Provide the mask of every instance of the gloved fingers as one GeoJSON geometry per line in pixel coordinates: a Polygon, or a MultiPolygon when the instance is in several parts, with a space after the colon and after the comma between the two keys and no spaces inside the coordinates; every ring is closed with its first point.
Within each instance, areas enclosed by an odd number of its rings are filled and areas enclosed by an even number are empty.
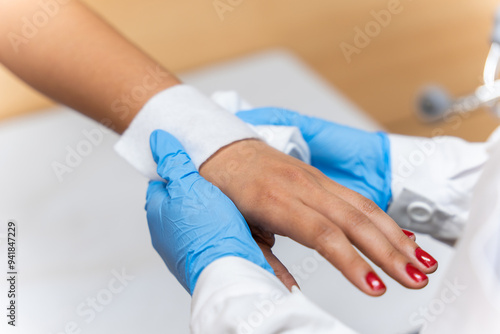
{"type": "Polygon", "coordinates": [[[303,115],[297,112],[275,107],[267,107],[237,112],[236,115],[245,122],[256,126],[261,125],[294,126],[299,129],[306,142],[309,142],[324,129],[325,125],[332,127],[331,131],[348,129],[358,132],[363,130],[354,129],[341,125],[317,118],[303,115]]]}
{"type": "Polygon", "coordinates": [[[326,121],[307,116],[302,115],[296,112],[280,108],[269,107],[267,108],[259,108],[251,110],[243,111],[236,113],[237,116],[245,122],[256,126],[261,125],[293,126],[296,126],[300,131],[306,142],[308,142],[317,135],[325,124],[330,124],[336,126],[334,123],[330,123],[326,121]]]}
{"type": "Polygon", "coordinates": [[[192,186],[195,182],[201,178],[190,158],[179,141],[169,133],[161,130],[156,130],[151,135],[150,142],[153,158],[158,165],[157,169],[158,175],[167,181],[167,188],[170,194],[174,196],[177,191],[180,195],[185,194],[192,186]]]}
{"type": "Polygon", "coordinates": [[[291,111],[284,109],[272,107],[268,107],[266,108],[258,108],[250,110],[240,111],[236,113],[239,118],[245,122],[254,125],[271,125],[294,126],[301,126],[300,118],[302,117],[299,113],[291,111]]]}
{"type": "Polygon", "coordinates": [[[164,182],[162,181],[156,181],[150,180],[152,181],[149,181],[148,187],[146,195],[146,201],[149,201],[153,196],[160,195],[165,195],[166,191],[166,186],[168,185],[164,182]]]}
{"type": "Polygon", "coordinates": [[[406,248],[416,244],[402,232],[400,228],[396,226],[397,235],[388,236],[378,227],[384,224],[395,224],[390,218],[385,216],[375,203],[344,187],[337,185],[334,190],[337,195],[351,205],[351,210],[347,209],[343,203],[338,203],[327,196],[327,189],[324,194],[311,194],[308,205],[312,205],[340,227],[352,243],[377,265],[383,269],[386,273],[405,287],[417,289],[422,288],[428,283],[428,279],[414,255],[409,254],[406,248]],[[318,207],[317,202],[319,198],[324,198],[324,207],[318,207]],[[343,204],[345,209],[341,211],[333,209],[343,204]]]}
{"type": "Polygon", "coordinates": [[[146,195],[146,207],[145,205],[146,212],[150,207],[154,206],[157,207],[162,204],[163,199],[167,196],[168,193],[166,189],[167,184],[165,182],[161,181],[150,181],[148,187],[146,195]]]}

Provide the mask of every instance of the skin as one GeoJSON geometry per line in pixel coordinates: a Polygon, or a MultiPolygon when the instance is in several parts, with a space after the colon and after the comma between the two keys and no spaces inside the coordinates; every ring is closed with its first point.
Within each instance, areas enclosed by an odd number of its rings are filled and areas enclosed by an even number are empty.
{"type": "MultiPolygon", "coordinates": [[[[416,289],[424,287],[428,280],[416,284],[406,273],[406,264],[411,263],[426,274],[436,270],[437,265],[427,268],[415,258],[416,243],[402,232],[398,225],[371,201],[329,179],[318,170],[280,152],[257,140],[243,140],[222,148],[201,166],[200,174],[218,187],[233,201],[249,223],[255,239],[278,276],[288,288],[297,283],[271,251],[275,234],[287,236],[308,247],[315,249],[337,268],[356,286],[365,293],[375,296],[383,294],[386,290],[372,291],[364,278],[372,269],[353,247],[357,248],[393,278],[406,287],[416,289]]],[[[0,10],[3,14],[0,23],[0,61],[15,74],[34,88],[55,100],[80,112],[120,133],[124,131],[145,102],[157,93],[180,83],[176,77],[133,45],[81,3],[74,1],[61,5],[58,13],[31,39],[13,42],[13,32],[21,36],[22,17],[32,17],[40,8],[37,0],[0,0],[0,10]],[[137,87],[143,87],[140,96],[132,94],[137,87]],[[160,73],[155,80],[151,80],[151,70],[160,73]]]]}

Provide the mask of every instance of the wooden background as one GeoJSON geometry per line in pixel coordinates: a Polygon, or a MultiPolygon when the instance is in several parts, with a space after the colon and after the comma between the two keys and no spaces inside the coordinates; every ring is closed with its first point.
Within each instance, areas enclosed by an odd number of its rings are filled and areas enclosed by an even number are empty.
{"type": "MultiPolygon", "coordinates": [[[[449,123],[422,125],[414,115],[414,96],[426,84],[433,83],[445,86],[452,94],[468,94],[480,83],[483,66],[489,47],[489,39],[495,9],[500,2],[492,0],[400,0],[401,12],[391,17],[390,23],[348,62],[339,47],[342,42],[353,44],[356,26],[362,29],[373,19],[371,12],[387,9],[392,0],[355,1],[351,0],[220,0],[219,3],[233,3],[232,10],[225,13],[222,20],[215,9],[213,0],[87,0],[86,2],[126,36],[174,72],[190,69],[272,47],[287,47],[392,132],[428,136],[437,130],[471,140],[483,140],[500,123],[485,111],[479,111],[466,118],[455,119],[449,123]]],[[[29,88],[0,67],[0,120],[48,106],[52,103],[29,88]]]]}

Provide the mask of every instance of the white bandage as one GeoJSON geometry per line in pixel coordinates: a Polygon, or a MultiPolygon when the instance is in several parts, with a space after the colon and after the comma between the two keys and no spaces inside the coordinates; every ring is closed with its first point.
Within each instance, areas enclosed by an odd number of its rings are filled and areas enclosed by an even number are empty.
{"type": "Polygon", "coordinates": [[[187,85],[178,85],[161,92],[148,101],[129,126],[115,146],[115,150],[127,161],[145,176],[151,179],[159,179],[156,170],[156,164],[153,159],[150,148],[150,135],[155,130],[160,129],[168,132],[179,140],[197,168],[219,149],[236,141],[251,138],[258,138],[257,134],[253,131],[242,121],[235,116],[223,109],[204,95],[195,88],[187,85]]]}
{"type": "MultiPolygon", "coordinates": [[[[309,148],[302,135],[299,128],[292,126],[277,126],[267,125],[255,126],[249,125],[249,127],[259,135],[259,137],[272,147],[282,152],[298,159],[308,164],[311,164],[311,157],[309,148]]],[[[229,111],[234,114],[240,111],[254,109],[248,102],[241,98],[237,92],[233,91],[220,91],[214,93],[211,97],[213,101],[220,105],[224,109],[229,111]]]]}
{"type": "Polygon", "coordinates": [[[146,177],[153,180],[161,180],[156,171],[157,166],[152,157],[149,140],[152,132],[158,129],[165,130],[178,139],[190,156],[197,169],[212,155],[221,148],[239,140],[254,138],[264,140],[271,146],[285,153],[310,163],[310,154],[309,149],[298,129],[289,127],[265,126],[253,127],[245,123],[220,105],[232,106],[234,112],[242,109],[244,101],[240,99],[236,93],[232,92],[218,94],[217,103],[209,99],[195,88],[187,85],[178,85],[159,93],[149,100],[134,119],[115,146],[115,151],[146,177]]]}

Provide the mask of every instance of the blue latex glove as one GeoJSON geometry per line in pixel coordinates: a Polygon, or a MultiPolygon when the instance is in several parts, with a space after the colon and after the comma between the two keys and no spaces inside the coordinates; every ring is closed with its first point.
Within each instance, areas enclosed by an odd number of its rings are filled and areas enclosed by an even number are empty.
{"type": "Polygon", "coordinates": [[[201,177],[180,143],[169,133],[157,129],[150,137],[150,144],[154,159],[158,165],[157,172],[167,183],[160,181],[151,181],[148,188],[146,206],[148,223],[153,245],[164,261],[169,269],[189,293],[193,293],[199,275],[212,262],[222,257],[233,256],[244,258],[273,273],[262,252],[252,237],[247,223],[232,201],[216,187],[201,177]]]}
{"type": "Polygon", "coordinates": [[[245,122],[255,125],[272,125],[295,126],[299,128],[311,151],[311,164],[333,180],[350,189],[359,193],[375,202],[381,209],[386,210],[391,198],[391,182],[390,149],[389,139],[385,133],[381,132],[372,133],[329,122],[318,118],[301,115],[296,112],[278,108],[261,108],[252,110],[238,112],[237,116],[245,122]]]}

